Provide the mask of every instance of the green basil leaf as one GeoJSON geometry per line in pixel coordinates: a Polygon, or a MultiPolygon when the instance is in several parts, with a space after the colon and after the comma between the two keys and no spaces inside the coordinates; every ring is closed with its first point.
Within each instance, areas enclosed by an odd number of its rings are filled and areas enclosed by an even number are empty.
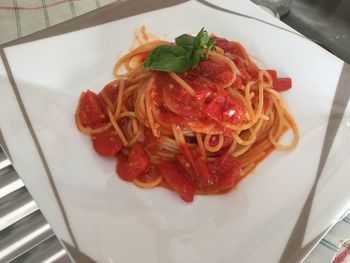
{"type": "Polygon", "coordinates": [[[210,38],[207,43],[206,46],[207,44],[207,49],[210,51],[215,47],[216,41],[214,38],[210,38]]]}
{"type": "Polygon", "coordinates": [[[205,60],[208,59],[209,53],[209,51],[213,50],[215,46],[216,42],[215,39],[211,38],[210,38],[207,43],[206,45],[207,47],[207,51],[204,57],[205,60]]]}
{"type": "Polygon", "coordinates": [[[175,45],[165,45],[159,46],[153,49],[150,53],[146,59],[144,63],[144,68],[148,70],[155,70],[169,72],[183,72],[187,70],[192,68],[196,68],[201,60],[207,60],[209,51],[215,47],[215,39],[209,38],[208,33],[203,27],[198,34],[194,37],[187,34],[183,34],[175,39],[175,45]],[[206,52],[202,51],[206,48],[206,52]]]}
{"type": "Polygon", "coordinates": [[[144,63],[145,69],[150,70],[156,70],[168,72],[182,72],[188,70],[191,66],[191,62],[190,60],[191,54],[189,54],[189,51],[182,47],[174,45],[163,45],[157,47],[153,49],[146,59],[144,63]]]}
{"type": "Polygon", "coordinates": [[[187,34],[183,34],[175,39],[175,41],[176,45],[180,46],[188,50],[192,50],[194,46],[193,45],[194,41],[194,37],[187,34]]]}
{"type": "Polygon", "coordinates": [[[194,39],[194,43],[193,44],[195,49],[196,49],[204,47],[209,40],[208,32],[207,32],[203,27],[194,39]]]}
{"type": "Polygon", "coordinates": [[[192,64],[191,68],[193,69],[197,67],[201,58],[202,53],[202,49],[198,49],[193,53],[192,60],[192,64]]]}

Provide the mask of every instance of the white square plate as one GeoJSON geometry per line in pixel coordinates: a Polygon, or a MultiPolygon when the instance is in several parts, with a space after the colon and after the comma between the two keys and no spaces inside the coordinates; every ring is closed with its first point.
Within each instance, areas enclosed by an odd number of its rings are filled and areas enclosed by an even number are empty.
{"type": "Polygon", "coordinates": [[[293,238],[295,225],[300,225],[299,218],[307,198],[315,183],[321,153],[333,100],[344,62],[314,44],[246,0],[211,2],[234,12],[235,14],[217,10],[200,2],[192,1],[166,8],[133,16],[77,31],[5,48],[5,54],[16,85],[11,85],[4,66],[0,64],[0,127],[15,166],[24,181],[60,239],[78,248],[80,252],[99,262],[278,262],[283,254],[294,260],[300,260],[307,252],[303,249],[320,237],[347,209],[350,198],[348,173],[350,168],[349,148],[349,109],[345,114],[321,178],[318,182],[307,216],[302,214],[306,231],[298,232],[301,237],[299,244],[293,238]],[[149,31],[170,40],[183,33],[196,33],[203,27],[219,36],[241,42],[251,55],[258,58],[266,65],[293,79],[293,88],[283,94],[300,129],[300,141],[298,147],[289,153],[275,151],[229,194],[216,196],[196,196],[192,204],[183,203],[173,192],[163,189],[143,190],[122,181],[115,174],[115,160],[98,157],[91,149],[89,138],[79,133],[75,127],[74,114],[80,93],[87,88],[97,92],[112,79],[112,68],[117,58],[129,49],[134,31],[144,24],[149,31]]]}

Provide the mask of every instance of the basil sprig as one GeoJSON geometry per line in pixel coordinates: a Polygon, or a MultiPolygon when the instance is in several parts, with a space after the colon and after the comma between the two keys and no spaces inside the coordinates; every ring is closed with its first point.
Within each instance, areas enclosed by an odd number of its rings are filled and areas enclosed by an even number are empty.
{"type": "Polygon", "coordinates": [[[150,70],[155,70],[169,72],[183,72],[197,67],[201,59],[202,60],[207,60],[209,53],[209,51],[215,48],[215,39],[209,38],[208,33],[203,27],[198,34],[194,37],[186,34],[181,35],[175,39],[175,45],[162,45],[157,47],[153,49],[147,57],[144,63],[145,69],[150,70]]]}

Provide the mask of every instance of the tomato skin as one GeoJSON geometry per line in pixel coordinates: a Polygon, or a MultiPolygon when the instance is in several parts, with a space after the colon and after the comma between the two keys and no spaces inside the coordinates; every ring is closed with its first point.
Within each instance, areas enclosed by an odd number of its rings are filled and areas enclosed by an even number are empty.
{"type": "Polygon", "coordinates": [[[257,79],[258,78],[259,70],[256,65],[249,60],[245,60],[240,57],[230,54],[232,53],[227,53],[226,56],[230,58],[231,58],[236,65],[239,70],[242,74],[241,76],[237,76],[242,79],[242,80],[245,84],[249,81],[253,79],[257,79]]]}
{"type": "Polygon", "coordinates": [[[235,186],[239,177],[240,171],[240,164],[237,158],[236,158],[229,154],[224,154],[214,161],[213,162],[209,162],[208,165],[210,171],[213,177],[215,177],[217,181],[215,185],[215,191],[223,191],[231,188],[235,186]]]}
{"type": "MultiPolygon", "coordinates": [[[[225,136],[224,134],[224,139],[222,148],[224,148],[231,145],[233,141],[232,135],[230,134],[229,136],[225,136]]],[[[209,145],[212,147],[216,146],[218,144],[219,138],[217,135],[214,135],[210,138],[209,145]]]]}
{"type": "Polygon", "coordinates": [[[217,92],[211,96],[211,100],[203,111],[204,114],[210,118],[221,124],[226,121],[234,124],[238,124],[243,121],[244,111],[243,107],[239,101],[231,96],[227,91],[221,88],[218,88],[217,92]]]}
{"type": "Polygon", "coordinates": [[[217,46],[221,48],[227,53],[231,54],[233,56],[241,58],[244,60],[249,60],[249,58],[243,47],[237,42],[231,41],[229,41],[223,38],[217,37],[215,37],[216,42],[216,46],[217,46]]]}
{"type": "MultiPolygon", "coordinates": [[[[241,45],[237,42],[229,41],[223,38],[215,37],[216,45],[224,50],[226,56],[230,58],[236,65],[242,74],[243,75],[237,76],[233,86],[237,88],[240,88],[242,84],[247,84],[247,82],[253,79],[258,79],[259,68],[250,60],[249,56],[241,45]]],[[[290,89],[292,85],[292,81],[291,78],[278,78],[276,70],[267,70],[270,74],[273,80],[274,89],[278,91],[284,91],[290,89]]]]}
{"type": "Polygon", "coordinates": [[[211,100],[207,105],[205,109],[203,110],[204,114],[210,118],[211,118],[218,122],[222,122],[224,120],[222,120],[226,99],[222,94],[214,94],[216,95],[212,96],[211,100]]]}
{"type": "Polygon", "coordinates": [[[224,50],[226,56],[230,58],[236,65],[242,74],[241,76],[237,76],[235,82],[233,86],[240,88],[241,86],[241,81],[244,84],[253,79],[258,79],[259,68],[250,60],[249,56],[239,42],[229,41],[223,38],[216,37],[216,45],[224,50]]]}
{"type": "Polygon", "coordinates": [[[160,110],[159,114],[157,117],[158,121],[159,119],[161,123],[169,123],[179,125],[184,125],[192,121],[192,118],[189,116],[184,116],[176,114],[168,110],[162,110],[164,109],[160,110]]]}
{"type": "Polygon", "coordinates": [[[148,156],[144,151],[142,145],[138,143],[137,143],[133,145],[132,145],[129,152],[127,160],[120,160],[120,161],[117,165],[117,172],[120,178],[126,181],[131,181],[135,179],[149,168],[150,168],[150,160],[148,156]]]}
{"type": "Polygon", "coordinates": [[[157,153],[160,149],[161,148],[158,140],[153,134],[151,130],[148,128],[144,128],[144,137],[142,142],[143,148],[148,154],[152,155],[157,153]]]}
{"type": "Polygon", "coordinates": [[[232,70],[228,67],[226,63],[222,62],[214,61],[207,59],[209,60],[201,61],[198,66],[194,71],[198,72],[198,75],[216,84],[223,84],[228,82],[233,76],[232,70]]]}
{"type": "Polygon", "coordinates": [[[194,186],[199,190],[203,190],[208,188],[212,186],[214,182],[212,178],[209,170],[207,166],[207,163],[201,154],[199,148],[195,147],[191,147],[191,148],[186,145],[181,145],[181,153],[177,155],[177,159],[180,165],[186,173],[188,178],[190,178],[194,186]]]}
{"type": "Polygon", "coordinates": [[[103,88],[103,89],[99,94],[100,97],[103,102],[104,106],[104,108],[108,108],[107,107],[105,100],[102,95],[103,94],[109,99],[112,104],[115,102],[118,96],[118,90],[117,85],[115,81],[112,81],[103,88]]]}
{"type": "Polygon", "coordinates": [[[126,181],[131,181],[137,178],[138,174],[134,173],[132,167],[128,165],[127,161],[123,161],[119,160],[119,161],[117,164],[117,173],[121,179],[122,179],[126,181]]]}
{"type": "Polygon", "coordinates": [[[116,155],[119,152],[123,145],[122,142],[112,126],[110,128],[103,132],[95,134],[92,134],[91,137],[94,149],[99,155],[108,157],[116,155]]]}
{"type": "Polygon", "coordinates": [[[291,78],[278,78],[278,85],[276,85],[275,89],[278,91],[284,91],[290,89],[292,86],[292,82],[291,78]]]}
{"type": "Polygon", "coordinates": [[[274,84],[277,80],[277,71],[275,70],[267,70],[267,71],[270,75],[272,79],[272,80],[274,84]]]}
{"type": "Polygon", "coordinates": [[[236,78],[232,86],[235,88],[240,89],[241,89],[243,84],[242,79],[238,76],[236,76],[236,78]]]}
{"type": "MultiPolygon", "coordinates": [[[[162,97],[161,104],[163,104],[163,107],[183,117],[187,117],[196,118],[202,116],[201,109],[207,97],[211,94],[211,90],[203,84],[197,80],[193,81],[187,81],[190,86],[196,91],[195,97],[191,95],[176,82],[172,79],[166,74],[162,74],[158,73],[156,79],[157,91],[162,97]]],[[[185,81],[187,79],[184,77],[185,81]]]]}
{"type": "Polygon", "coordinates": [[[148,183],[153,182],[157,179],[159,175],[156,173],[152,171],[154,170],[149,170],[145,172],[138,175],[137,179],[144,183],[148,183]]]}
{"type": "Polygon", "coordinates": [[[284,91],[290,89],[292,86],[292,82],[291,78],[278,78],[277,75],[277,71],[275,70],[267,70],[270,75],[272,78],[274,86],[274,89],[277,91],[284,91]]]}
{"type": "Polygon", "coordinates": [[[80,100],[80,104],[78,110],[78,116],[81,123],[84,127],[89,127],[93,128],[99,125],[99,124],[107,122],[107,117],[104,111],[103,104],[101,99],[98,95],[93,92],[89,90],[87,90],[82,96],[80,100]]]}
{"type": "Polygon", "coordinates": [[[177,156],[177,160],[187,176],[191,181],[196,190],[208,193],[215,193],[229,189],[235,186],[239,177],[240,169],[240,165],[238,159],[227,153],[221,156],[214,161],[208,162],[202,158],[199,149],[195,147],[189,147],[186,145],[181,145],[182,153],[177,156]]]}
{"type": "Polygon", "coordinates": [[[191,183],[187,178],[181,168],[177,166],[173,163],[165,161],[165,162],[160,163],[155,166],[156,171],[161,175],[169,187],[179,193],[182,199],[187,202],[192,202],[195,193],[195,189],[191,183]]]}

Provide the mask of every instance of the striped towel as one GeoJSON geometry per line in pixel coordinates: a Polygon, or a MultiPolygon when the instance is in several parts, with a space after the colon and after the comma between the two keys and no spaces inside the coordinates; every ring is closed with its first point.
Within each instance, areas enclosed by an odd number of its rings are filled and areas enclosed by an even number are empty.
{"type": "Polygon", "coordinates": [[[27,35],[40,30],[67,20],[113,2],[117,0],[28,0],[0,0],[0,44],[7,42],[25,35],[27,35]]]}
{"type": "Polygon", "coordinates": [[[345,218],[336,224],[324,238],[320,242],[303,263],[350,263],[350,213],[345,218]]]}

